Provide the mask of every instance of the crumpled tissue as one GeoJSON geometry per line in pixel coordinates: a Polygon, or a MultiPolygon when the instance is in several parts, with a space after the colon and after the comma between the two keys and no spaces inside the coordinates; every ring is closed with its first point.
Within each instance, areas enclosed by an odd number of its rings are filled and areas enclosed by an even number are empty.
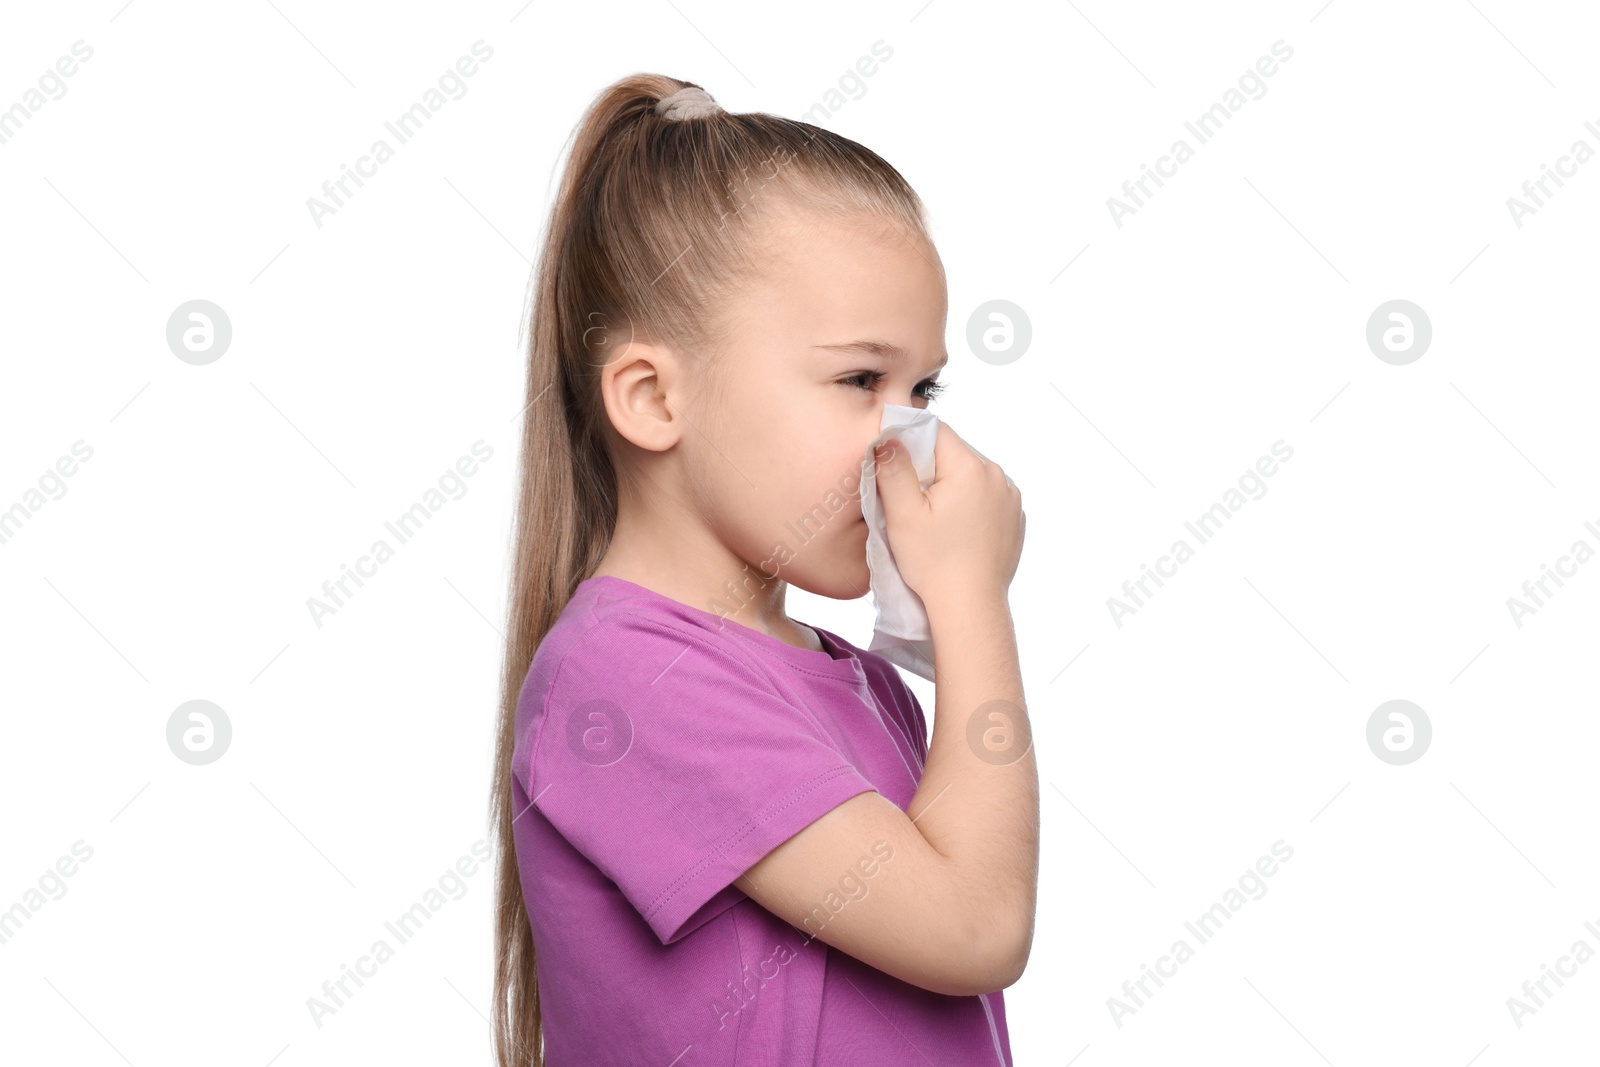
{"type": "Polygon", "coordinates": [[[928,489],[934,478],[934,449],[939,426],[938,417],[929,409],[885,404],[880,433],[865,449],[860,497],[863,515],[868,527],[866,553],[877,616],[873,636],[867,650],[883,656],[887,660],[930,681],[934,680],[932,636],[929,618],[921,598],[903,581],[888,545],[885,516],[876,489],[876,460],[873,453],[879,444],[892,437],[899,438],[911,458],[922,490],[928,489]]]}

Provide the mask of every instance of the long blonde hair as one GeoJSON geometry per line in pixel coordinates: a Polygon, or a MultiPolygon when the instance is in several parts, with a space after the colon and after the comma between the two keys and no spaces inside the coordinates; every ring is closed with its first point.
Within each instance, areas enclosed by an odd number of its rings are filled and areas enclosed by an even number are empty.
{"type": "Polygon", "coordinates": [[[752,223],[764,197],[839,216],[865,213],[897,222],[927,240],[924,205],[901,175],[881,157],[852,140],[816,126],[764,113],[713,112],[680,119],[658,113],[657,102],[694,83],[644,72],[621,79],[596,95],[578,125],[547,224],[530,299],[526,399],[498,734],[491,800],[491,821],[498,844],[494,1042],[499,1067],[545,1067],[534,946],[513,840],[512,758],[518,697],[536,649],[582,581],[598,566],[614,530],[618,503],[617,476],[602,433],[607,427],[598,374],[614,345],[635,336],[654,336],[683,352],[713,352],[721,340],[713,311],[752,266],[752,223]]]}

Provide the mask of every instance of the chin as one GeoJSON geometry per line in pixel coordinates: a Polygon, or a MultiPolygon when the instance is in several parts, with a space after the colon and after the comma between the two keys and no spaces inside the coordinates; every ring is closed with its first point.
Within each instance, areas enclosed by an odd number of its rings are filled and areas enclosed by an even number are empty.
{"type": "Polygon", "coordinates": [[[822,596],[837,600],[856,600],[870,593],[870,570],[863,555],[852,555],[847,560],[831,565],[825,565],[819,569],[809,568],[803,571],[794,571],[787,568],[782,576],[791,586],[822,596]]]}

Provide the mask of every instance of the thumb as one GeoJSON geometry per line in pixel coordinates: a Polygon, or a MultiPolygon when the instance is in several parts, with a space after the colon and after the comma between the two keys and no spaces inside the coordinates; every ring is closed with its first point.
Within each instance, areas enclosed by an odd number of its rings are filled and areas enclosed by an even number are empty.
{"type": "Polygon", "coordinates": [[[875,456],[876,466],[875,475],[877,490],[886,520],[894,514],[908,511],[921,501],[922,491],[904,444],[896,438],[890,438],[878,446],[875,456]],[[892,452],[886,455],[885,450],[891,448],[892,452]]]}

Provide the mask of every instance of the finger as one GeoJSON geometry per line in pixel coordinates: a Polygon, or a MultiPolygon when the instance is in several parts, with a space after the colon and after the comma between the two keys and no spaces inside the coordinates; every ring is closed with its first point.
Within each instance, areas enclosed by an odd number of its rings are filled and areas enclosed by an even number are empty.
{"type": "Polygon", "coordinates": [[[883,512],[886,519],[892,521],[892,516],[900,510],[909,508],[920,502],[922,491],[914,468],[906,452],[906,446],[897,438],[890,438],[879,446],[875,459],[875,476],[878,496],[882,502],[883,512]],[[892,453],[885,453],[888,446],[892,446],[892,453]]]}
{"type": "Polygon", "coordinates": [[[937,481],[941,472],[949,472],[962,454],[972,452],[971,446],[946,422],[940,419],[934,445],[934,477],[937,481]]]}

